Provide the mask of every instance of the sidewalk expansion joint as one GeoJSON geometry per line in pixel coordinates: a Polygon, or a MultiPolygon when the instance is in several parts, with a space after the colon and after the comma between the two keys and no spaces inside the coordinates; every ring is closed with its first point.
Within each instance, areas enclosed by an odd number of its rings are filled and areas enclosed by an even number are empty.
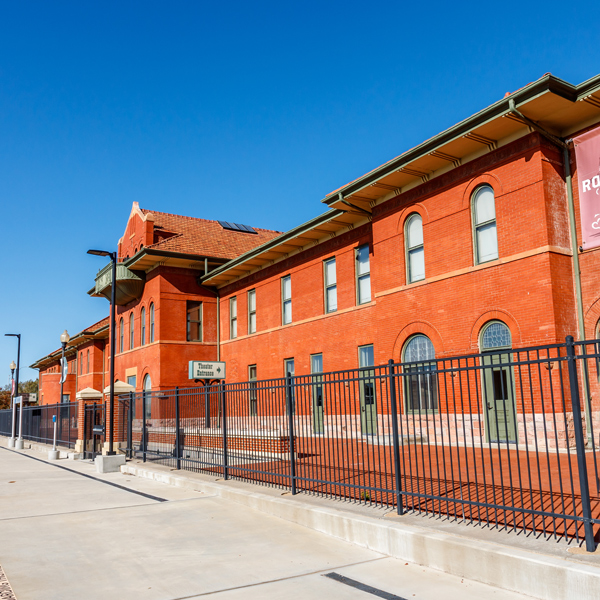
{"type": "MultiPolygon", "coordinates": [[[[328,568],[299,574],[286,577],[279,578],[243,585],[228,588],[224,588],[208,592],[199,593],[171,599],[172,600],[188,600],[200,597],[218,594],[226,592],[261,586],[310,576],[315,575],[325,575],[330,569],[328,568]]],[[[387,559],[388,556],[383,555],[382,557],[340,565],[333,568],[341,569],[375,562],[387,559]]],[[[392,597],[401,600],[405,600],[398,597],[392,597]]]]}
{"type": "Polygon", "coordinates": [[[168,499],[162,498],[123,486],[116,483],[98,478],[61,465],[56,464],[19,452],[1,447],[0,449],[31,459],[56,468],[61,469],[92,480],[97,481],[122,490],[131,493],[159,502],[168,502],[168,499]]]}

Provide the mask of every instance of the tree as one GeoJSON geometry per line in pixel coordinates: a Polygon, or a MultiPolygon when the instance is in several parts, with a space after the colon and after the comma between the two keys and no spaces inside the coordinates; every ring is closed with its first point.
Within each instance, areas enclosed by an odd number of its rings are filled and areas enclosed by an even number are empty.
{"type": "Polygon", "coordinates": [[[23,382],[19,382],[19,393],[38,393],[38,379],[34,380],[27,380],[23,382]]]}
{"type": "Polygon", "coordinates": [[[0,410],[2,410],[10,408],[11,400],[11,395],[10,390],[4,390],[0,391],[0,410]]]}

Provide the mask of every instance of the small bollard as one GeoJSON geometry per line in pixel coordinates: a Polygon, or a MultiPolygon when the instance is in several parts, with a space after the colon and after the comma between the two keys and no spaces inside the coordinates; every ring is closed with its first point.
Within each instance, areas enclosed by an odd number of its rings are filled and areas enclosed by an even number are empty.
{"type": "Polygon", "coordinates": [[[55,460],[59,459],[60,452],[56,449],[57,435],[57,418],[54,414],[52,418],[54,428],[53,445],[53,449],[48,452],[48,460],[55,460]]]}

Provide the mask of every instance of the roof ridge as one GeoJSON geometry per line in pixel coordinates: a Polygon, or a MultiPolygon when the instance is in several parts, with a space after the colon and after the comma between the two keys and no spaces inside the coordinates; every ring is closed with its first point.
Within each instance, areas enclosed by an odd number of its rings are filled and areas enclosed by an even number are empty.
{"type": "MultiPolygon", "coordinates": [[[[151,210],[149,209],[140,208],[140,211],[145,214],[154,214],[193,220],[196,221],[200,221],[208,223],[219,223],[219,220],[210,219],[211,220],[198,217],[194,217],[190,216],[151,210]]],[[[284,233],[278,230],[267,229],[259,227],[251,226],[255,229],[268,232],[277,233],[284,233]]]]}

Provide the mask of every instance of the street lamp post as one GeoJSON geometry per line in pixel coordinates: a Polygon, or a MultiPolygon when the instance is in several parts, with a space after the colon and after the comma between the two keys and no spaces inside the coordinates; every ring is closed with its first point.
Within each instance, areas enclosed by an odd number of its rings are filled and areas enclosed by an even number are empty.
{"type": "Polygon", "coordinates": [[[63,388],[64,382],[66,378],[67,370],[64,364],[65,360],[65,352],[66,346],[70,339],[70,337],[66,329],[61,335],[60,338],[62,350],[61,361],[61,368],[60,391],[60,398],[59,402],[62,403],[63,401],[63,388]]]}
{"type": "MultiPolygon", "coordinates": [[[[22,447],[23,442],[20,436],[19,440],[15,441],[16,435],[16,412],[15,399],[19,394],[18,388],[19,382],[20,356],[20,350],[21,334],[5,334],[5,336],[12,337],[17,337],[18,343],[18,348],[16,368],[15,370],[16,374],[14,380],[15,387],[13,397],[13,419],[12,436],[9,442],[9,447],[22,447]]],[[[19,419],[21,422],[22,416],[22,403],[19,410],[19,419]]],[[[14,363],[11,363],[11,370],[14,363]]]]}
{"type": "Polygon", "coordinates": [[[16,394],[15,382],[14,377],[16,366],[15,362],[11,360],[10,368],[11,372],[12,386],[11,394],[12,404],[12,422],[11,437],[8,442],[8,447],[14,447],[15,443],[16,427],[16,405],[14,401],[14,398],[16,394]]]}
{"type": "Polygon", "coordinates": [[[114,377],[115,363],[116,325],[115,311],[116,309],[116,275],[117,253],[99,250],[88,250],[88,254],[99,256],[109,256],[112,262],[112,279],[110,309],[110,376],[109,407],[109,444],[108,455],[115,455],[114,447],[114,377]]]}
{"type": "MultiPolygon", "coordinates": [[[[65,349],[70,337],[66,329],[61,335],[60,338],[62,351],[61,358],[61,366],[60,389],[60,398],[59,403],[62,405],[64,399],[64,395],[63,391],[68,369],[65,363],[65,349]]],[[[62,440],[62,420],[63,412],[61,407],[56,411],[58,420],[59,436],[62,440]]]]}

